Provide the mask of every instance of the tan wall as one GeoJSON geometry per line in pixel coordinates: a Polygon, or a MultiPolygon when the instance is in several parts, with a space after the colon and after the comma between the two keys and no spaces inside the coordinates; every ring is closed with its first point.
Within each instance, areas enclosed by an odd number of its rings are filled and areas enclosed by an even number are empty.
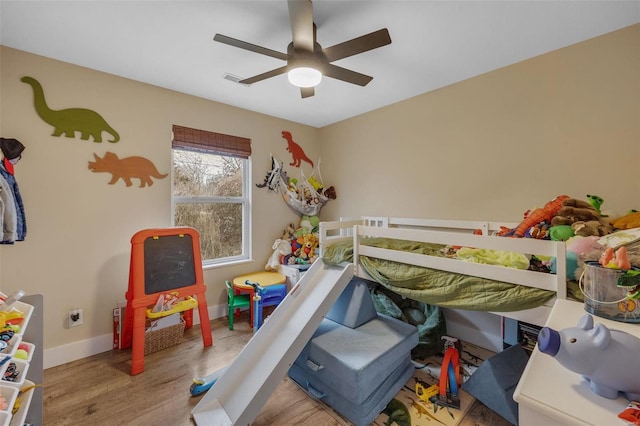
{"type": "Polygon", "coordinates": [[[520,221],[525,210],[541,206],[556,195],[565,194],[578,198],[594,193],[606,199],[603,208],[623,213],[633,208],[640,209],[640,181],[637,174],[640,142],[640,24],[541,56],[323,128],[320,132],[324,176],[331,176],[337,183],[338,199],[323,210],[325,217],[365,215],[520,221]]]}
{"type": "Polygon", "coordinates": [[[45,349],[111,333],[110,311],[118,300],[123,300],[127,286],[131,236],[140,229],[171,226],[170,177],[156,181],[152,187],[138,188],[138,180],[129,188],[121,181],[109,186],[110,174],[93,174],[87,168],[95,153],[101,156],[107,151],[115,152],[120,158],[135,155],[149,158],[163,174],[170,171],[171,125],[176,124],[252,139],[253,262],[237,266],[205,270],[208,305],[225,304],[224,280],[244,272],[262,270],[272,251],[273,241],[280,236],[287,223],[299,220],[278,195],[255,187],[254,183],[261,182],[270,166],[270,152],[283,160],[291,160],[280,131],[289,129],[312,158],[317,158],[316,145],[317,129],[182,94],[3,47],[1,53],[1,136],[19,138],[27,147],[22,159],[16,166],[16,176],[25,202],[28,230],[27,241],[0,247],[1,264],[0,287],[5,293],[18,289],[45,295],[45,349]],[[41,120],[35,112],[31,87],[19,80],[26,75],[34,77],[43,85],[46,99],[52,109],[83,107],[99,112],[121,135],[121,141],[114,144],[51,136],[53,127],[41,120]],[[85,315],[83,326],[66,329],[68,309],[82,307],[85,315]]]}

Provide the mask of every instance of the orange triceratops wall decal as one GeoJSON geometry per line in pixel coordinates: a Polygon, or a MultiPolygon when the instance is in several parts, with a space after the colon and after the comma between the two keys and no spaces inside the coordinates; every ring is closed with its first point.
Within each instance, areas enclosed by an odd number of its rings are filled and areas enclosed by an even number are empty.
{"type": "Polygon", "coordinates": [[[127,186],[132,186],[131,178],[136,178],[140,179],[140,187],[150,186],[154,184],[151,177],[158,179],[164,179],[169,174],[163,174],[159,173],[154,164],[149,160],[143,157],[135,156],[120,159],[115,153],[110,152],[106,152],[103,158],[98,157],[94,152],[95,161],[89,161],[88,167],[93,173],[105,172],[109,173],[113,176],[108,183],[111,185],[115,184],[121,177],[127,186]]]}

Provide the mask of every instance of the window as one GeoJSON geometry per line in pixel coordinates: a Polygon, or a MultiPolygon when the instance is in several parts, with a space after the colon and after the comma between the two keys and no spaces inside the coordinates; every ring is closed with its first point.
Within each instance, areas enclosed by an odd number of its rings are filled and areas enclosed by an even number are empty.
{"type": "Polygon", "coordinates": [[[248,139],[173,125],[172,147],[173,161],[172,204],[174,225],[194,227],[199,232],[204,265],[219,264],[250,258],[250,212],[249,157],[251,153],[250,140],[248,139]]]}

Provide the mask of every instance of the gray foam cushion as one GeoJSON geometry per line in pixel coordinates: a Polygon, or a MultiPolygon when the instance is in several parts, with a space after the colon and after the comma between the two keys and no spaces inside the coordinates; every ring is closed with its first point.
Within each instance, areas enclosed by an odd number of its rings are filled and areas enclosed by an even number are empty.
{"type": "Polygon", "coordinates": [[[352,279],[325,317],[340,324],[353,329],[358,327],[375,318],[377,313],[367,285],[366,281],[356,277],[352,279]]]}

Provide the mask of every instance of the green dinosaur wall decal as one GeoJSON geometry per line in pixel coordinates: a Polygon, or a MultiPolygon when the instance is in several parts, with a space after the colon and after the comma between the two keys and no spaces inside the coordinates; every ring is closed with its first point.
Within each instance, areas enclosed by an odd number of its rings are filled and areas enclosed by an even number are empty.
{"type": "Polygon", "coordinates": [[[58,110],[53,110],[49,108],[46,102],[42,86],[38,81],[31,77],[25,76],[20,80],[32,87],[34,94],[34,102],[36,111],[42,120],[54,127],[53,136],[59,137],[63,134],[69,138],[74,138],[76,131],[81,132],[81,140],[88,140],[90,136],[93,137],[94,142],[102,142],[102,132],[104,131],[112,135],[114,138],[108,141],[114,143],[120,141],[120,136],[104,119],[101,115],[92,110],[81,108],[73,108],[58,110]]]}

